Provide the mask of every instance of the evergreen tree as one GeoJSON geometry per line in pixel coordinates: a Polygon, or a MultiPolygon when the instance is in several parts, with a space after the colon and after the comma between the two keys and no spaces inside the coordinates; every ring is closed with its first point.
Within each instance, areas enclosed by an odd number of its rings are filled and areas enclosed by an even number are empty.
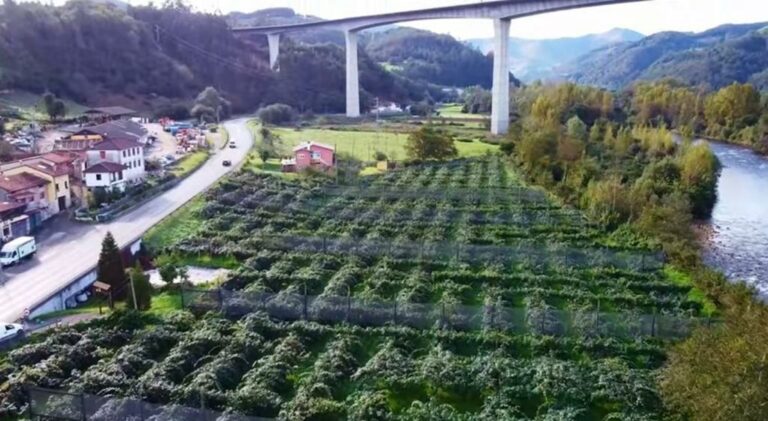
{"type": "Polygon", "coordinates": [[[111,233],[109,231],[102,242],[102,248],[97,266],[97,281],[110,285],[112,293],[117,295],[113,295],[113,298],[118,298],[126,293],[126,291],[119,291],[125,286],[128,281],[125,271],[120,251],[111,233]]]}
{"type": "MultiPolygon", "coordinates": [[[[151,298],[153,289],[149,281],[149,277],[144,273],[138,261],[132,269],[131,267],[129,275],[132,283],[132,293],[135,294],[135,301],[139,311],[145,311],[150,309],[151,305],[151,298]]],[[[129,301],[129,305],[133,305],[133,301],[129,301]]],[[[130,300],[134,300],[132,296],[130,300]]]]}

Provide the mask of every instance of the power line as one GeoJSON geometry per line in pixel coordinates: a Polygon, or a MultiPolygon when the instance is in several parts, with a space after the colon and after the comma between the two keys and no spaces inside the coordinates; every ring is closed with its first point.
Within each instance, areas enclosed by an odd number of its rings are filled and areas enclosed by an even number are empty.
{"type": "Polygon", "coordinates": [[[176,42],[180,45],[184,46],[197,53],[207,58],[228,66],[246,74],[250,76],[261,78],[263,76],[253,72],[250,68],[206,50],[183,39],[175,35],[158,25],[155,25],[158,43],[159,41],[161,32],[167,38],[176,42]]]}

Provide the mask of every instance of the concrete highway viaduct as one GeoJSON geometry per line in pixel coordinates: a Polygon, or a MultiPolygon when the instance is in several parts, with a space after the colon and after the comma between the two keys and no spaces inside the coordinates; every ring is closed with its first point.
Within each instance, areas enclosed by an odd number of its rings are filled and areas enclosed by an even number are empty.
{"type": "Polygon", "coordinates": [[[321,28],[342,30],[345,34],[346,40],[346,114],[350,117],[360,117],[360,109],[358,61],[358,32],[369,28],[409,21],[439,19],[489,19],[493,21],[494,29],[494,55],[491,128],[492,134],[506,134],[509,126],[509,95],[510,89],[508,45],[510,24],[511,20],[539,14],[573,9],[636,2],[649,0],[499,0],[481,3],[450,6],[427,9],[349,18],[276,26],[250,27],[232,28],[233,33],[265,34],[268,38],[271,68],[276,69],[278,59],[280,34],[321,28]]]}

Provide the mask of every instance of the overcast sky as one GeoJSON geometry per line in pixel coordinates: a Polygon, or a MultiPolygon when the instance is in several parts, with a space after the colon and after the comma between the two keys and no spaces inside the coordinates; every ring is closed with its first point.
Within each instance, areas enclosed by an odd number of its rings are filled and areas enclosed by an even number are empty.
{"type": "MultiPolygon", "coordinates": [[[[553,38],[603,32],[617,27],[628,28],[647,34],[668,30],[685,31],[701,31],[726,23],[747,23],[768,21],[768,0],[654,0],[641,3],[607,6],[554,13],[520,19],[512,22],[511,36],[531,38],[553,38]]],[[[302,14],[309,14],[328,19],[460,4],[475,3],[480,0],[185,0],[199,10],[228,12],[233,11],[247,12],[270,7],[290,7],[302,14]]],[[[459,20],[455,21],[436,21],[409,23],[408,25],[443,33],[448,33],[462,39],[493,36],[492,24],[486,21],[459,20]]],[[[133,5],[147,0],[131,0],[133,5]]]]}

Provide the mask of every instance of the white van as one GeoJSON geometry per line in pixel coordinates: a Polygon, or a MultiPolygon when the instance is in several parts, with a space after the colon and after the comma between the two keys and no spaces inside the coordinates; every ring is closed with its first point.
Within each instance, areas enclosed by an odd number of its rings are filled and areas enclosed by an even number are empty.
{"type": "Polygon", "coordinates": [[[19,324],[4,323],[0,323],[0,342],[6,340],[18,337],[24,335],[23,326],[19,324]]]}
{"type": "Polygon", "coordinates": [[[14,265],[27,258],[31,258],[37,251],[35,239],[34,237],[20,237],[4,244],[0,250],[0,263],[4,267],[14,265]]]}

